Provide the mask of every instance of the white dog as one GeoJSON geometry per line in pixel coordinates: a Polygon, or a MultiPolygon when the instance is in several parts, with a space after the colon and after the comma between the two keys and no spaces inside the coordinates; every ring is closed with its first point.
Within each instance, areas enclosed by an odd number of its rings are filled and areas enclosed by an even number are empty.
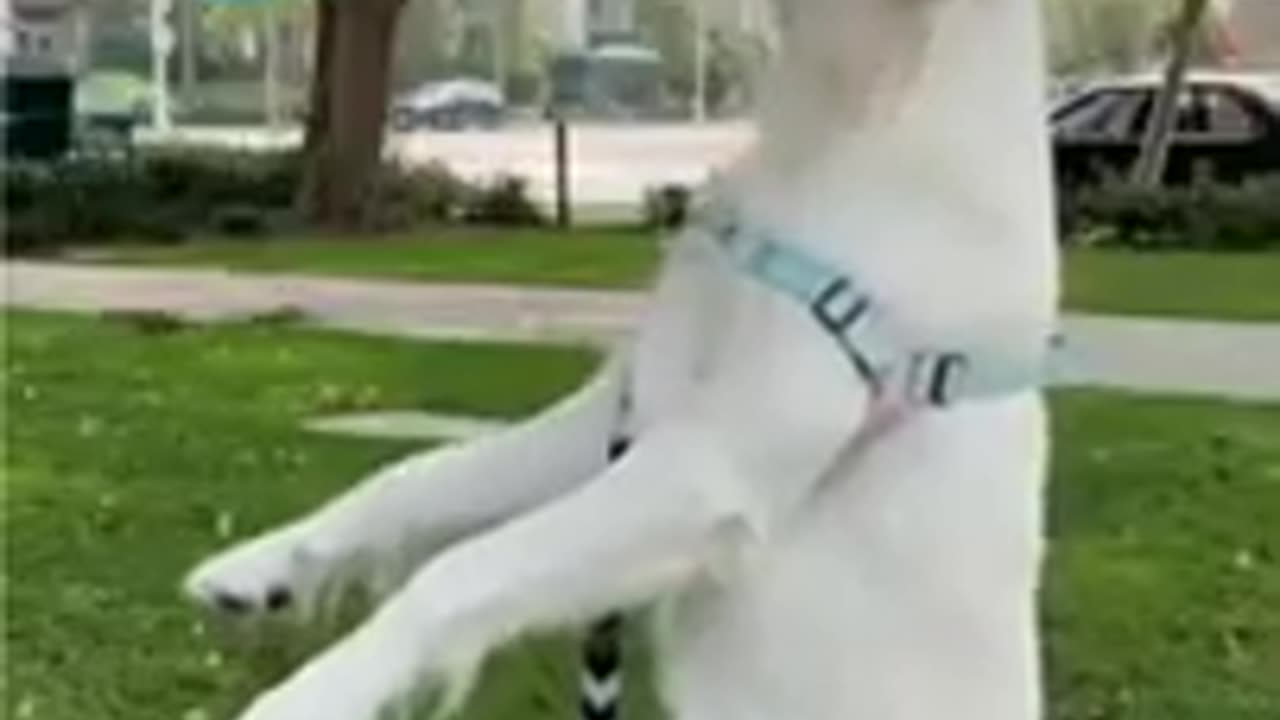
{"type": "Polygon", "coordinates": [[[1026,379],[1039,361],[1054,320],[1057,289],[1037,3],[1032,0],[779,0],[782,49],[762,112],[759,146],[713,193],[710,214],[678,237],[637,340],[580,392],[535,420],[502,434],[401,462],[309,516],[204,563],[186,584],[199,601],[245,614],[304,604],[352,562],[384,567],[392,557],[423,564],[361,627],[254,702],[244,720],[368,720],[415,688],[461,690],[486,652],[526,629],[577,623],[620,607],[654,604],[663,694],[676,720],[1031,720],[1040,714],[1035,598],[1041,550],[1041,495],[1046,463],[1046,423],[1039,392],[1026,379]],[[619,463],[608,465],[605,451],[623,406],[633,448],[619,463]]]}

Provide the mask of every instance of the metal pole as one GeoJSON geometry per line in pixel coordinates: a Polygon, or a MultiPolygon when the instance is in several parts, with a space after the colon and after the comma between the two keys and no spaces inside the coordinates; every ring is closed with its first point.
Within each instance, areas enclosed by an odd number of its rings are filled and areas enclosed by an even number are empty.
{"type": "Polygon", "coordinates": [[[91,15],[87,5],[77,4],[71,10],[74,36],[73,41],[73,54],[71,70],[74,76],[78,78],[88,74],[91,69],[92,59],[90,55],[92,30],[91,21],[91,15]]]}
{"type": "Polygon", "coordinates": [[[570,157],[568,124],[562,116],[557,113],[554,122],[555,187],[556,191],[556,221],[558,226],[563,229],[569,228],[572,223],[572,209],[570,175],[570,157]]]}
{"type": "Polygon", "coordinates": [[[562,45],[567,50],[581,50],[587,47],[589,39],[588,25],[589,21],[586,0],[562,0],[564,6],[562,30],[563,34],[562,45]]]}
{"type": "Polygon", "coordinates": [[[705,122],[707,118],[707,101],[706,97],[707,89],[708,54],[705,11],[704,0],[693,0],[693,24],[695,35],[694,41],[695,67],[695,83],[693,108],[694,120],[699,123],[705,122]]]}
{"type": "Polygon", "coordinates": [[[203,9],[202,0],[180,0],[179,11],[180,15],[179,22],[181,37],[180,46],[181,52],[180,97],[190,102],[194,98],[198,77],[198,67],[200,32],[200,19],[203,9]]]}
{"type": "Polygon", "coordinates": [[[174,48],[175,40],[173,30],[169,23],[169,14],[172,8],[172,0],[151,0],[149,21],[151,38],[152,62],[152,124],[156,130],[165,131],[172,129],[168,69],[168,60],[174,48]]]}
{"type": "Polygon", "coordinates": [[[494,83],[504,94],[507,89],[507,36],[506,17],[505,13],[511,11],[507,6],[508,0],[499,0],[492,4],[491,13],[492,58],[493,66],[492,70],[494,83]]]}
{"type": "MultiPolygon", "coordinates": [[[[625,617],[620,613],[612,613],[591,626],[583,649],[583,665],[581,674],[580,715],[581,720],[619,720],[624,681],[623,653],[623,634],[625,630],[625,617]]],[[[624,395],[621,405],[618,427],[610,440],[608,455],[611,462],[619,460],[630,448],[630,440],[621,429],[629,410],[630,400],[629,395],[624,395]]]]}
{"type": "Polygon", "coordinates": [[[278,15],[274,4],[269,3],[265,9],[263,24],[264,47],[263,68],[264,115],[268,127],[274,128],[279,124],[280,118],[279,83],[278,68],[280,57],[278,15]]]}

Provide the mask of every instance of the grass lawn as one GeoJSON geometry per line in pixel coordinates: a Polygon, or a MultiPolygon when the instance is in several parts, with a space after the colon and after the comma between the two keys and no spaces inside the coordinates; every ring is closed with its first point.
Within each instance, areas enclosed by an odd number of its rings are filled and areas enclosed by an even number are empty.
{"type": "MultiPolygon", "coordinates": [[[[210,627],[178,599],[174,585],[186,567],[213,548],[312,505],[372,467],[408,451],[412,444],[311,435],[298,430],[298,421],[319,413],[378,407],[424,407],[503,416],[523,416],[571,387],[595,361],[586,352],[570,349],[412,343],[256,325],[168,329],[153,323],[21,313],[8,316],[9,359],[4,376],[8,407],[5,534],[10,542],[5,576],[9,684],[5,701],[13,717],[52,720],[219,720],[280,672],[297,641],[278,631],[259,643],[210,627]]],[[[1280,538],[1273,530],[1280,501],[1280,408],[1074,392],[1057,398],[1052,550],[1047,585],[1047,645],[1053,720],[1268,720],[1280,716],[1280,538]]],[[[465,720],[550,720],[571,717],[573,680],[569,640],[553,638],[522,642],[496,660],[465,720]]],[[[651,698],[643,692],[633,697],[633,720],[656,720],[651,698]]]]}
{"type": "Polygon", "coordinates": [[[168,247],[130,246],[117,249],[104,248],[96,260],[147,265],[175,265],[214,267],[253,272],[292,272],[325,275],[464,283],[505,283],[603,288],[644,287],[658,261],[658,247],[652,235],[628,229],[585,230],[566,233],[555,230],[450,229],[423,235],[401,235],[367,238],[281,238],[264,241],[244,240],[209,240],[168,247]]]}
{"type": "Polygon", "coordinates": [[[1082,250],[1069,253],[1066,259],[1066,305],[1073,310],[1094,312],[1280,322],[1280,253],[1219,253],[1173,252],[1139,253],[1116,250],[1082,250]]]}
{"type": "MultiPolygon", "coordinates": [[[[428,236],[403,236],[378,239],[285,239],[268,241],[206,241],[174,247],[128,247],[105,251],[102,261],[160,265],[208,266],[255,272],[293,272],[377,278],[381,277],[446,282],[494,282],[610,288],[644,287],[658,260],[658,248],[652,236],[638,231],[617,230],[579,231],[567,235],[554,231],[526,230],[519,231],[451,230],[428,236]]],[[[1280,254],[1216,254],[1181,252],[1139,253],[1111,250],[1070,251],[1065,260],[1065,301],[1068,309],[1101,313],[1212,318],[1253,321],[1280,321],[1280,254]]]]}

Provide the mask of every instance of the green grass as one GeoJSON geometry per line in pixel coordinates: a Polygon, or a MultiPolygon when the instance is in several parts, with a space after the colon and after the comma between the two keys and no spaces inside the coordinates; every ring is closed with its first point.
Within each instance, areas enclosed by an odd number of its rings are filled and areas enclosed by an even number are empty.
{"type": "Polygon", "coordinates": [[[1074,310],[1104,313],[1209,318],[1249,321],[1280,321],[1280,253],[1137,252],[1117,250],[1081,250],[1069,253],[1066,259],[1066,306],[1074,310]]]}
{"type": "Polygon", "coordinates": [[[503,283],[604,288],[643,287],[657,263],[658,247],[654,237],[636,230],[612,229],[583,231],[458,229],[437,231],[428,235],[361,238],[282,238],[265,241],[243,240],[204,240],[172,247],[134,246],[105,250],[98,260],[145,265],[169,265],[213,267],[252,272],[290,272],[338,276],[462,283],[503,283]]]}
{"type": "Polygon", "coordinates": [[[1280,406],[1248,406],[1177,399],[1140,399],[1101,393],[1077,393],[1058,397],[1055,406],[1055,456],[1051,505],[1052,540],[1046,595],[1046,620],[1052,719],[1121,718],[1128,720],[1238,720],[1280,717],[1280,536],[1274,530],[1280,507],[1280,406]]]}
{"type": "MultiPolygon", "coordinates": [[[[400,236],[377,239],[283,239],[264,242],[212,240],[171,247],[126,247],[107,250],[98,258],[103,261],[152,265],[206,266],[253,272],[286,272],[444,282],[489,282],[598,288],[635,288],[644,287],[659,259],[658,245],[650,234],[624,230],[584,230],[566,234],[551,230],[449,230],[426,236],[400,236]]],[[[1077,250],[1065,257],[1065,304],[1070,310],[1117,314],[1210,318],[1249,321],[1280,321],[1280,253],[1244,254],[1174,252],[1140,253],[1117,250],[1077,250]]]]}
{"type": "MultiPolygon", "coordinates": [[[[188,565],[229,539],[272,524],[325,498],[374,466],[409,451],[412,444],[311,435],[298,430],[299,420],[321,413],[383,407],[427,407],[500,416],[523,416],[573,385],[595,361],[581,350],[490,345],[421,344],[256,325],[193,328],[119,317],[107,320],[24,313],[8,316],[9,360],[3,376],[10,415],[6,473],[8,709],[13,716],[57,720],[222,719],[281,671],[294,643],[278,632],[258,646],[211,627],[178,599],[174,584],[188,565]]],[[[1273,530],[1280,501],[1280,408],[1075,392],[1057,399],[1053,532],[1046,610],[1053,720],[1266,720],[1280,716],[1280,539],[1273,530]]],[[[573,682],[569,639],[525,640],[494,662],[466,720],[550,720],[571,717],[573,682]]],[[[641,692],[629,718],[655,720],[651,697],[641,692]]]]}

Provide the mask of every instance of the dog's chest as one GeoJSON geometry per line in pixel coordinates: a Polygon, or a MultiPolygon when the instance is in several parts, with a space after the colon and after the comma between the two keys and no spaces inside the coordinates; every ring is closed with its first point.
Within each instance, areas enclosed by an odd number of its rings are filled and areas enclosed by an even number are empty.
{"type": "Polygon", "coordinates": [[[1032,598],[1039,550],[1039,477],[1043,472],[1042,422],[1035,402],[1024,400],[962,418],[940,419],[890,439],[847,468],[784,529],[746,549],[740,564],[666,601],[657,622],[667,687],[682,720],[844,720],[867,717],[919,720],[1025,720],[1035,669],[1032,598]],[[1026,678],[1026,685],[1005,687],[1010,678],[1026,678]]]}
{"type": "Polygon", "coordinates": [[[768,291],[733,269],[708,242],[680,242],[671,249],[631,352],[631,387],[634,403],[632,424],[641,429],[660,419],[682,411],[690,398],[695,396],[698,385],[707,381],[727,355],[743,349],[731,347],[729,340],[747,319],[750,304],[768,291]]]}

